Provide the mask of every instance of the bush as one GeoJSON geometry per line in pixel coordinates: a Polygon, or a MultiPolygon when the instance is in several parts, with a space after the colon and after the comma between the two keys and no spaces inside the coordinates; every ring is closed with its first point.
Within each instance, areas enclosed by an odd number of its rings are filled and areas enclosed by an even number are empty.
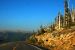
{"type": "Polygon", "coordinates": [[[37,39],[33,36],[32,35],[29,39],[30,42],[32,43],[36,43],[37,39]]]}

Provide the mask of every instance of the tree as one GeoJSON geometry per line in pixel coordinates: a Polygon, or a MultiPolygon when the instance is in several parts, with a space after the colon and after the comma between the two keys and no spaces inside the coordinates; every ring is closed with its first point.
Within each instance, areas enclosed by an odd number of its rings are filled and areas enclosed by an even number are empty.
{"type": "Polygon", "coordinates": [[[43,27],[42,26],[41,24],[40,28],[40,32],[41,34],[45,33],[45,31],[43,27]]]}

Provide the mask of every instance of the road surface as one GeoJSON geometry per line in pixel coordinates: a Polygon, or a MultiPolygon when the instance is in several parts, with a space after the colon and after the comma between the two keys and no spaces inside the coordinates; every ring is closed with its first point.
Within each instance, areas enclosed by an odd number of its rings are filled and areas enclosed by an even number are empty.
{"type": "Polygon", "coordinates": [[[12,43],[8,43],[0,45],[0,50],[43,50],[45,49],[41,49],[35,46],[27,44],[24,42],[10,42],[12,43]]]}

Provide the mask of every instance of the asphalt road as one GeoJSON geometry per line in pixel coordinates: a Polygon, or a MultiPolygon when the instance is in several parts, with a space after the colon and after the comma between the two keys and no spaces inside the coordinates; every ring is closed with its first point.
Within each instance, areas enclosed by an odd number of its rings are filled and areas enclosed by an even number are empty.
{"type": "Polygon", "coordinates": [[[0,50],[44,50],[42,49],[41,49],[35,46],[27,44],[24,42],[10,42],[12,43],[8,43],[0,45],[0,50]]]}

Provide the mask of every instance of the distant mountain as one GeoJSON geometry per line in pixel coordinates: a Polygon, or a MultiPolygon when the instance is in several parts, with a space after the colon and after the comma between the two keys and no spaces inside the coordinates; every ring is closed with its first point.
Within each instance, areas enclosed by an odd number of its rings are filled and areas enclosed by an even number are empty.
{"type": "Polygon", "coordinates": [[[33,34],[32,33],[28,33],[20,32],[0,32],[0,43],[10,42],[19,41],[24,41],[29,37],[33,34]]]}

